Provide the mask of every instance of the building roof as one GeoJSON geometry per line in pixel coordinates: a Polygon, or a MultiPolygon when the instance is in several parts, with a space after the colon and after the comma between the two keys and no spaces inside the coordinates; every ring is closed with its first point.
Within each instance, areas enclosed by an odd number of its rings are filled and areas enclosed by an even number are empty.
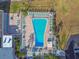
{"type": "Polygon", "coordinates": [[[0,11],[0,36],[1,38],[2,30],[2,11],[0,11]]]}
{"type": "Polygon", "coordinates": [[[69,39],[72,40],[79,40],[79,34],[75,34],[77,35],[71,35],[69,39]]]}
{"type": "Polygon", "coordinates": [[[0,59],[15,59],[14,54],[13,48],[0,48],[0,59]]]}
{"type": "Polygon", "coordinates": [[[66,49],[70,46],[71,48],[71,46],[76,47],[78,45],[74,46],[73,45],[74,43],[74,45],[79,43],[79,34],[75,34],[77,35],[71,35],[70,38],[69,37],[66,47],[67,45],[66,49]]]}

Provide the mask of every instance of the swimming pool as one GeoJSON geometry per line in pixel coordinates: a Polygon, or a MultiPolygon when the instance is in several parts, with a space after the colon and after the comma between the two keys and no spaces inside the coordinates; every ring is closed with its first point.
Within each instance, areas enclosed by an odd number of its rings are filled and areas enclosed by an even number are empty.
{"type": "Polygon", "coordinates": [[[44,34],[46,27],[47,22],[47,18],[33,18],[32,21],[34,29],[35,35],[35,47],[43,47],[44,45],[44,34]]]}

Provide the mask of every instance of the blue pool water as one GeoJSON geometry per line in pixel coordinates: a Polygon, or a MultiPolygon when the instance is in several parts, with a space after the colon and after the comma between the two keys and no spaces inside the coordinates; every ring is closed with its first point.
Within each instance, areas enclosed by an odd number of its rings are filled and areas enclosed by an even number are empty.
{"type": "Polygon", "coordinates": [[[44,34],[46,27],[47,19],[45,18],[33,18],[32,20],[34,29],[35,35],[35,46],[38,47],[43,47],[44,45],[44,34]]]}

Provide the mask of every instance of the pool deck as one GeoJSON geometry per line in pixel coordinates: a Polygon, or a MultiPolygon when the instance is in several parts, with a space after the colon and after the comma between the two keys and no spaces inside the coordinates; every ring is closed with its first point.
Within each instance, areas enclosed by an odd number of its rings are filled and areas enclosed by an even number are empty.
{"type": "Polygon", "coordinates": [[[32,17],[31,16],[27,16],[26,19],[26,25],[25,32],[26,30],[25,36],[26,46],[30,43],[28,42],[30,38],[30,36],[33,32],[34,33],[32,22],[32,17]]]}

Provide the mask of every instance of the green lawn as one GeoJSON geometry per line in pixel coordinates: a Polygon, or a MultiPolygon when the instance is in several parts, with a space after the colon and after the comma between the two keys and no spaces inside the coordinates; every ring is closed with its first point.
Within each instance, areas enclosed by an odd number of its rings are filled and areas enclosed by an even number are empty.
{"type": "MultiPolygon", "coordinates": [[[[51,54],[47,55],[44,55],[44,59],[60,59],[60,58],[54,55],[49,55],[51,54]]],[[[34,59],[38,59],[36,58],[41,59],[41,56],[35,56],[34,59]]]]}
{"type": "Polygon", "coordinates": [[[48,54],[50,55],[45,55],[45,57],[43,58],[48,59],[58,59],[60,58],[54,55],[52,55],[48,54]]]}
{"type": "Polygon", "coordinates": [[[21,7],[21,4],[18,2],[12,2],[10,6],[10,12],[13,12],[14,13],[19,11],[21,7]]]}
{"type": "Polygon", "coordinates": [[[22,12],[23,15],[27,15],[27,11],[28,11],[30,5],[29,4],[27,1],[23,1],[21,2],[12,2],[10,6],[10,11],[11,13],[22,12]]]}

